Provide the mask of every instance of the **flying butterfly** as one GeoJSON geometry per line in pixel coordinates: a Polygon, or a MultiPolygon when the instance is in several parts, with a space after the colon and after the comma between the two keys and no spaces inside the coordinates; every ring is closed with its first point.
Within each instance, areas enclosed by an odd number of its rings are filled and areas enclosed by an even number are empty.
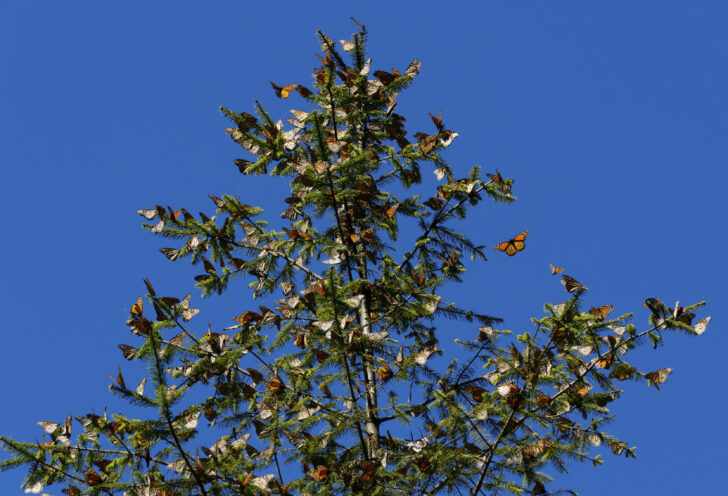
{"type": "Polygon", "coordinates": [[[271,81],[269,81],[271,85],[274,89],[277,97],[286,99],[290,96],[290,92],[296,89],[297,85],[295,84],[286,85],[281,87],[277,85],[271,81]]]}
{"type": "Polygon", "coordinates": [[[590,314],[595,316],[602,320],[606,319],[609,313],[614,309],[614,305],[605,305],[598,307],[592,307],[589,311],[590,314]]]}
{"type": "Polygon", "coordinates": [[[494,249],[500,251],[504,251],[507,255],[512,256],[521,251],[525,248],[525,239],[529,232],[528,230],[517,235],[510,240],[501,243],[495,246],[494,249]]]}
{"type": "Polygon", "coordinates": [[[576,280],[569,276],[563,273],[562,278],[562,284],[564,284],[566,290],[571,293],[579,290],[583,290],[588,289],[576,280]]]}
{"type": "Polygon", "coordinates": [[[668,376],[672,373],[672,368],[665,368],[653,372],[647,373],[644,376],[650,381],[655,384],[664,384],[667,380],[668,376]]]}
{"type": "Polygon", "coordinates": [[[312,94],[310,90],[305,87],[301,85],[296,85],[296,90],[301,97],[305,98],[309,98],[312,94]]]}
{"type": "Polygon", "coordinates": [[[552,275],[556,275],[561,273],[565,270],[562,268],[557,267],[552,264],[550,264],[550,267],[552,275]]]}

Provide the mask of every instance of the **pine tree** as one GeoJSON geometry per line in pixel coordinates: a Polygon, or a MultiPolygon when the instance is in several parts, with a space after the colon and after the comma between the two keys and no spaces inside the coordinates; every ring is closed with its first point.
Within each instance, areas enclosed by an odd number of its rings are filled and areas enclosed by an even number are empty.
{"type": "MultiPolygon", "coordinates": [[[[256,101],[254,115],[221,108],[234,125],[226,131],[250,156],[234,162],[244,176],[268,174],[289,178],[290,190],[280,220],[265,222],[261,210],[229,195],[211,196],[217,212],[211,216],[161,206],[139,211],[150,231],[177,244],[160,250],[171,261],[186,259],[204,270],[194,279],[203,296],[222,293],[239,278],[248,282],[252,297],[246,310],[232,317],[235,324],[220,330],[197,326],[190,296],[160,296],[146,279],[147,294],[132,305],[127,323],[138,344],[119,346],[126,360],[146,363],[149,375],[138,385],[127,385],[120,367],[110,389],[131,404],[151,412],[147,419],[91,413],[57,422],[39,422],[44,439],[28,443],[0,437],[11,457],[0,464],[0,469],[27,467],[26,491],[37,494],[55,483],[69,496],[89,495],[402,494],[548,494],[552,479],[543,470],[565,472],[569,461],[603,462],[593,449],[604,444],[616,455],[634,456],[634,449],[605,430],[612,418],[606,407],[620,396],[619,381],[645,381],[656,388],[665,383],[672,369],[643,372],[626,360],[629,351],[646,342],[658,347],[668,332],[702,335],[711,317],[694,323],[696,305],[670,308],[654,297],[644,302],[652,313],[644,330],[628,322],[632,314],[612,317],[610,304],[586,309],[586,286],[561,273],[567,300],[546,306],[531,331],[516,335],[497,328],[498,317],[442,300],[442,286],[461,281],[465,257],[486,261],[485,250],[454,228],[482,200],[511,203],[513,180],[475,167],[463,175],[449,166],[442,153],[459,136],[432,114],[433,134],[417,133],[408,139],[404,117],[395,112],[399,95],[417,77],[421,64],[415,59],[403,72],[374,70],[366,52],[366,30],[362,27],[351,40],[336,44],[319,31],[322,53],[311,90],[300,84],[270,85],[281,100],[298,95],[305,110],[292,110],[286,126],[256,101]],[[437,331],[444,317],[471,323],[472,335],[457,341],[437,331]],[[436,174],[438,186],[430,191],[421,177],[423,168],[436,174]],[[400,223],[415,223],[417,235],[400,240],[400,223]],[[471,354],[464,364],[451,357],[456,345],[471,354]]],[[[512,257],[524,249],[528,230],[494,247],[512,257]]]]}

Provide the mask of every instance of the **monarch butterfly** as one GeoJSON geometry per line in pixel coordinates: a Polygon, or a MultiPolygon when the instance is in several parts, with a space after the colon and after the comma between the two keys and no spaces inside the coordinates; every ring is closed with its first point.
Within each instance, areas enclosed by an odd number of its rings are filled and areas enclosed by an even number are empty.
{"type": "Polygon", "coordinates": [[[614,359],[614,356],[615,355],[611,354],[601,359],[596,362],[597,367],[603,369],[608,369],[611,365],[614,359]]]}
{"type": "Polygon", "coordinates": [[[501,243],[495,246],[494,249],[500,251],[504,251],[507,255],[512,256],[525,248],[525,239],[529,232],[528,230],[517,235],[512,239],[501,243]]]}
{"type": "Polygon", "coordinates": [[[684,307],[679,306],[679,302],[676,302],[676,305],[674,309],[668,309],[668,313],[672,315],[672,317],[681,322],[689,326],[692,325],[692,321],[695,316],[695,313],[686,312],[684,307]]]}
{"type": "Polygon", "coordinates": [[[443,132],[444,128],[443,124],[442,123],[442,112],[441,109],[437,118],[436,118],[430,113],[429,115],[434,125],[435,125],[439,132],[443,132]]]}
{"type": "Polygon", "coordinates": [[[378,378],[386,382],[394,376],[392,369],[385,363],[376,371],[378,378]]]}
{"type": "Polygon", "coordinates": [[[310,90],[305,87],[301,85],[294,85],[296,86],[296,90],[301,97],[306,98],[310,97],[313,94],[310,90]]]}
{"type": "Polygon", "coordinates": [[[126,360],[132,360],[135,356],[138,350],[138,349],[131,346],[126,345],[122,344],[117,345],[122,352],[126,360]]]}
{"type": "Polygon", "coordinates": [[[143,306],[142,297],[139,297],[136,302],[131,308],[130,313],[137,316],[141,315],[143,310],[143,306]]]}
{"type": "Polygon", "coordinates": [[[374,72],[374,76],[382,82],[385,86],[388,85],[398,77],[400,77],[396,74],[388,73],[389,72],[379,70],[374,72]]]}
{"type": "Polygon", "coordinates": [[[280,390],[283,385],[282,381],[280,379],[273,377],[267,384],[267,389],[272,392],[276,392],[276,391],[280,390]]]}
{"type": "Polygon", "coordinates": [[[405,72],[405,75],[414,77],[418,74],[422,63],[415,59],[409,65],[405,72]]]}
{"type": "Polygon", "coordinates": [[[643,304],[643,306],[647,307],[656,317],[659,317],[662,307],[662,305],[659,298],[647,298],[643,304]]]}
{"type": "Polygon", "coordinates": [[[562,285],[563,283],[567,292],[574,292],[578,290],[583,290],[588,289],[577,281],[569,276],[563,273],[562,278],[562,285]]]}
{"type": "Polygon", "coordinates": [[[668,376],[674,371],[670,368],[665,368],[656,371],[644,374],[644,377],[654,384],[664,384],[667,380],[668,376]]]}
{"type": "Polygon", "coordinates": [[[481,402],[483,397],[483,393],[487,392],[484,388],[477,386],[470,386],[465,389],[466,393],[472,396],[473,400],[477,402],[481,402]]]}
{"type": "Polygon", "coordinates": [[[329,470],[326,466],[322,465],[319,465],[316,470],[312,472],[312,476],[315,480],[319,481],[323,481],[327,479],[329,474],[329,470]]]}
{"type": "Polygon", "coordinates": [[[331,65],[333,63],[329,54],[327,54],[326,59],[323,59],[320,55],[316,54],[315,54],[318,59],[320,60],[323,65],[327,67],[331,65]]]}
{"type": "Polygon", "coordinates": [[[102,478],[96,471],[89,467],[84,473],[85,478],[85,482],[90,486],[96,485],[102,482],[102,478]]]}
{"type": "Polygon", "coordinates": [[[503,178],[500,172],[496,168],[496,174],[489,174],[491,173],[485,174],[489,177],[496,187],[498,189],[507,196],[510,196],[512,180],[507,180],[503,178]]]}
{"type": "Polygon", "coordinates": [[[238,127],[242,132],[246,132],[257,125],[257,118],[254,116],[245,112],[243,112],[239,115],[232,116],[238,127]]]}
{"type": "Polygon", "coordinates": [[[503,178],[499,171],[496,168],[496,174],[489,174],[491,173],[486,174],[494,183],[499,184],[503,182],[503,178]]]}
{"type": "Polygon", "coordinates": [[[615,378],[620,381],[622,381],[630,379],[636,371],[635,367],[628,365],[624,363],[621,363],[613,369],[609,376],[611,378],[615,378]]]}
{"type": "Polygon", "coordinates": [[[277,97],[282,98],[289,98],[290,92],[297,88],[297,84],[286,85],[281,87],[277,85],[271,81],[269,81],[271,85],[274,89],[277,97]]]}
{"type": "Polygon", "coordinates": [[[340,40],[340,42],[342,46],[342,50],[345,51],[351,51],[355,49],[356,48],[356,44],[350,41],[344,40],[340,40]]]}
{"type": "Polygon", "coordinates": [[[559,268],[555,266],[552,264],[550,264],[551,271],[552,275],[555,275],[563,272],[564,270],[563,268],[559,268]]]}
{"type": "Polygon", "coordinates": [[[593,386],[588,384],[587,384],[582,387],[577,388],[576,390],[576,394],[580,397],[584,397],[591,390],[593,386]]]}
{"type": "Polygon", "coordinates": [[[143,216],[145,219],[150,220],[154,219],[157,215],[157,211],[154,209],[142,209],[144,210],[139,210],[138,209],[137,214],[143,216]]]}
{"type": "Polygon", "coordinates": [[[590,314],[595,316],[602,320],[606,319],[609,313],[614,309],[614,305],[606,305],[598,307],[592,307],[589,311],[590,314]]]}
{"type": "Polygon", "coordinates": [[[266,475],[252,478],[248,482],[252,485],[257,487],[261,489],[266,489],[271,480],[275,478],[275,474],[268,474],[266,475]]]}
{"type": "Polygon", "coordinates": [[[518,390],[517,386],[511,383],[505,383],[497,387],[497,389],[498,393],[502,396],[506,396],[512,393],[513,392],[518,390]]]}
{"type": "Polygon", "coordinates": [[[606,326],[618,335],[621,336],[626,332],[626,326],[612,325],[608,326],[606,326]]]}
{"type": "Polygon", "coordinates": [[[694,328],[694,332],[698,335],[702,335],[705,331],[707,328],[708,323],[713,318],[709,316],[695,324],[694,328]]]}
{"type": "Polygon", "coordinates": [[[414,271],[414,269],[411,270],[411,275],[413,280],[418,287],[423,285],[425,281],[425,275],[421,267],[418,271],[414,271]]]}

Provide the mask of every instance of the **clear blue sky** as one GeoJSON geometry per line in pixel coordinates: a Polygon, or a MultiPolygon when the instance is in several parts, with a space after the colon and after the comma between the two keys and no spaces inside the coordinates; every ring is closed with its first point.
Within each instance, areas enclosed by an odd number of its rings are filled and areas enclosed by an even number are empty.
{"type": "MultiPolygon", "coordinates": [[[[169,263],[156,250],[165,244],[142,230],[135,210],[159,203],[212,212],[207,194],[239,193],[245,203],[273,206],[271,221],[276,222],[285,181],[240,176],[231,160],[244,155],[226,135],[218,105],[249,111],[257,98],[283,117],[284,105],[276,99],[267,81],[309,83],[317,49],[315,30],[320,27],[335,39],[346,38],[355,30],[349,15],[367,24],[375,66],[404,68],[415,57],[423,61],[422,74],[398,107],[413,128],[429,129],[427,113],[441,109],[447,126],[461,133],[446,157],[461,172],[475,163],[517,179],[513,190],[521,199],[511,207],[484,203],[466,230],[484,244],[491,245],[529,228],[527,250],[512,258],[494,254],[486,264],[472,267],[462,287],[452,289],[453,297],[506,319],[506,327],[523,331],[544,302],[563,300],[563,289],[547,270],[552,261],[589,286],[591,304],[614,304],[619,312],[636,311],[636,324],[644,324],[648,312],[638,304],[651,295],[684,303],[707,299],[713,322],[703,337],[670,336],[664,348],[640,354],[645,369],[668,366],[676,370],[661,391],[632,386],[613,410],[619,417],[612,430],[639,448],[637,461],[604,455],[608,463],[598,468],[576,465],[558,483],[587,495],[716,494],[724,490],[726,400],[721,352],[727,345],[725,200],[728,118],[728,3],[721,1],[324,2],[162,1],[0,1],[0,6],[0,141],[2,230],[0,295],[4,350],[0,366],[0,433],[23,439],[40,438],[37,420],[56,420],[118,404],[107,389],[109,373],[123,361],[115,344],[131,340],[124,323],[129,306],[143,290],[142,277],[151,277],[163,292],[185,294],[195,272],[186,265],[169,263]]],[[[204,320],[227,326],[242,296],[238,293],[203,304],[204,320]]],[[[0,473],[0,494],[20,494],[21,472],[0,473]]]]}

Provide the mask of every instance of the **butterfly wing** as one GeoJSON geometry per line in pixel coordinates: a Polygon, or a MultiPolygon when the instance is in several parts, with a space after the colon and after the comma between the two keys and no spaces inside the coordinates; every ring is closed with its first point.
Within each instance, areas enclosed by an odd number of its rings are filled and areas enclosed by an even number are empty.
{"type": "Polygon", "coordinates": [[[494,247],[495,250],[502,251],[507,251],[507,249],[511,243],[509,242],[511,241],[508,241],[500,243],[494,247]]]}
{"type": "Polygon", "coordinates": [[[436,119],[431,113],[429,115],[433,123],[440,132],[442,132],[443,128],[442,121],[442,112],[440,109],[439,115],[436,119]]]}
{"type": "Polygon", "coordinates": [[[511,241],[515,249],[514,253],[523,250],[525,247],[525,239],[529,232],[530,231],[524,231],[513,238],[511,241]]]}

